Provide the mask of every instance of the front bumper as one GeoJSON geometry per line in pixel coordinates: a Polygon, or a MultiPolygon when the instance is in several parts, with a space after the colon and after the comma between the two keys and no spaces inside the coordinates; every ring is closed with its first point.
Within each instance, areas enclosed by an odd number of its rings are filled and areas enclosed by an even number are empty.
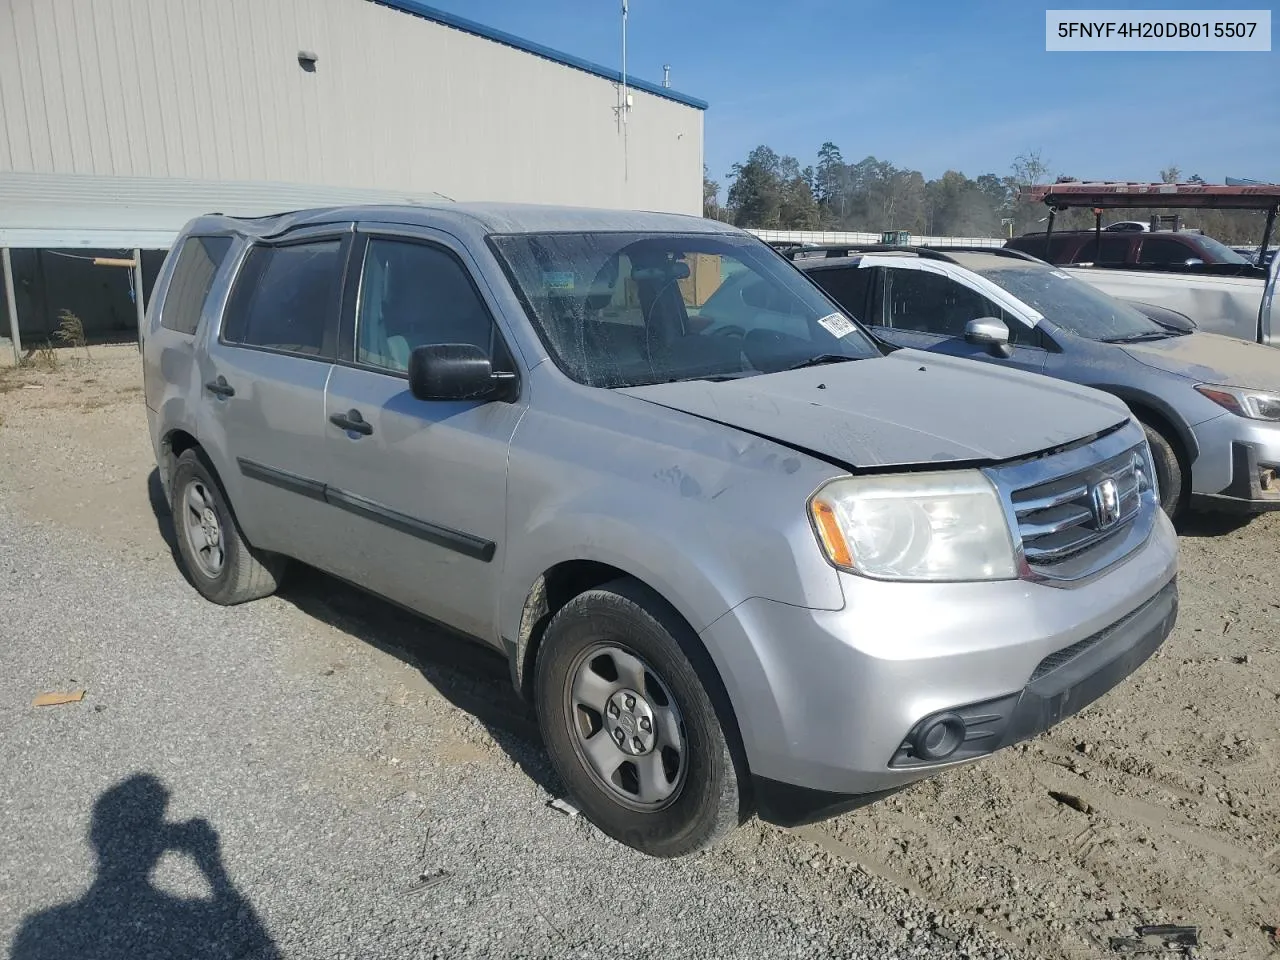
{"type": "Polygon", "coordinates": [[[1194,429],[1200,454],[1192,468],[1191,505],[1197,509],[1253,513],[1280,509],[1280,424],[1246,419],[1229,413],[1198,425],[1194,429]]]}
{"type": "Polygon", "coordinates": [[[1036,735],[1101,696],[1145,661],[1170,632],[1177,615],[1177,540],[1167,519],[1160,512],[1148,541],[1124,561],[1089,582],[1067,587],[1020,581],[967,584],[900,584],[845,576],[846,607],[840,611],[813,611],[760,599],[747,600],[702,633],[729,691],[755,783],[761,817],[784,824],[804,822],[868,802],[913,782],[1036,735]],[[950,759],[928,763],[903,747],[920,723],[941,713],[958,713],[973,736],[950,759]]]}

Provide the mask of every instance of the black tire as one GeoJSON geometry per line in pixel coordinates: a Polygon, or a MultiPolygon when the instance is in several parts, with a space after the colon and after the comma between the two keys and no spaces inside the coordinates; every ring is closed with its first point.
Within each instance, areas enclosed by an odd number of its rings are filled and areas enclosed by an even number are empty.
{"type": "Polygon", "coordinates": [[[172,478],[170,504],[178,550],[187,578],[206,599],[222,605],[233,605],[267,596],[277,589],[287,564],[287,558],[255,549],[244,538],[215,471],[202,450],[191,448],[183,452],[176,461],[172,478]],[[191,541],[193,536],[184,514],[188,509],[187,493],[192,484],[197,484],[217,520],[221,539],[222,562],[216,576],[198,558],[199,546],[191,541]]]}
{"type": "Polygon", "coordinates": [[[621,579],[578,595],[557,612],[548,625],[537,658],[534,693],[540,728],[553,763],[575,805],[604,833],[624,844],[654,857],[676,857],[694,853],[723,839],[751,815],[743,782],[745,767],[734,729],[727,737],[714,701],[727,711],[727,698],[714,675],[705,684],[692,660],[702,661],[702,670],[715,672],[692,630],[666,602],[635,580],[621,579]],[[600,782],[580,754],[569,692],[578,663],[603,640],[645,660],[669,692],[682,719],[683,781],[661,809],[637,811],[600,782]]]}
{"type": "Polygon", "coordinates": [[[1142,424],[1153,457],[1162,508],[1171,520],[1180,517],[1185,511],[1189,490],[1186,480],[1187,467],[1182,461],[1174,444],[1160,431],[1145,422],[1142,424]]]}

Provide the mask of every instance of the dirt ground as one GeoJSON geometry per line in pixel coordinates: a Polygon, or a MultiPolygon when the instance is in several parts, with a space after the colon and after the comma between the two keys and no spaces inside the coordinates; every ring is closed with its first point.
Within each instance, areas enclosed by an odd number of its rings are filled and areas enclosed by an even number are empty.
{"type": "MultiPolygon", "coordinates": [[[[917,785],[881,804],[791,833],[815,845],[809,865],[820,876],[853,867],[899,884],[934,907],[940,926],[977,925],[1036,956],[1076,960],[1117,955],[1107,941],[1142,923],[1185,923],[1200,927],[1201,957],[1246,958],[1280,956],[1280,772],[1280,515],[1242,521],[1194,520],[1181,532],[1180,623],[1161,651],[1124,684],[1082,713],[1023,747],[917,785]]],[[[142,400],[140,358],[133,347],[92,347],[87,351],[58,350],[54,361],[23,369],[0,367],[0,491],[27,517],[81,531],[109,552],[124,552],[147,562],[173,563],[152,509],[156,488],[142,400]]],[[[777,843],[785,832],[757,825],[723,851],[728,863],[751,870],[757,848],[777,843]]]]}

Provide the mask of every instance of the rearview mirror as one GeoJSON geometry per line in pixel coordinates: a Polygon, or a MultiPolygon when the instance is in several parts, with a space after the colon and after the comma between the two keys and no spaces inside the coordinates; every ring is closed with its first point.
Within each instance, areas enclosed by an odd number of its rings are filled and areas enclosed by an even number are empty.
{"type": "Polygon", "coordinates": [[[1006,356],[1010,355],[1008,326],[1001,320],[993,317],[984,317],[969,321],[966,325],[964,339],[971,344],[988,347],[994,353],[1001,356],[1006,356]]]}
{"type": "Polygon", "coordinates": [[[437,400],[494,400],[511,398],[516,384],[515,374],[508,372],[494,372],[490,357],[480,348],[471,344],[437,344],[417,347],[411,352],[408,371],[410,391],[418,399],[426,401],[437,400]]]}

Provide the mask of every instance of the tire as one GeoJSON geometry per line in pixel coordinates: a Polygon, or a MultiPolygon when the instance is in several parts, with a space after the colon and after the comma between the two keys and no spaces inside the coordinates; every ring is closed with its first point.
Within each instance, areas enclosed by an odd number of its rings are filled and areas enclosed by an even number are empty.
{"type": "Polygon", "coordinates": [[[534,695],[541,731],[552,761],[573,802],[605,834],[648,855],[666,858],[691,854],[723,840],[750,815],[743,785],[745,763],[734,761],[742,752],[730,743],[714,702],[691,657],[712,672],[714,699],[728,701],[693,631],[659,596],[633,580],[621,579],[578,595],[557,612],[547,627],[536,662],[534,695]],[[627,753],[608,737],[625,729],[637,735],[627,753]],[[574,681],[584,675],[582,690],[590,690],[591,705],[578,706],[574,681]],[[601,764],[590,759],[589,752],[605,759],[603,769],[619,764],[609,782],[599,771],[601,764]],[[628,702],[631,690],[640,695],[632,711],[628,702]],[[642,768],[646,773],[649,797],[640,781],[642,768]],[[609,709],[621,710],[615,719],[605,717],[609,709]]]}
{"type": "Polygon", "coordinates": [[[286,558],[256,550],[244,538],[215,472],[202,450],[193,448],[183,452],[176,461],[171,484],[170,504],[179,554],[189,581],[208,600],[223,605],[233,605],[267,596],[277,589],[287,563],[286,558]],[[220,561],[215,565],[209,539],[214,532],[218,538],[220,561]]]}
{"type": "Polygon", "coordinates": [[[1189,489],[1186,483],[1186,466],[1179,457],[1177,449],[1163,433],[1145,422],[1142,424],[1153,457],[1158,485],[1161,507],[1171,520],[1180,517],[1185,510],[1189,489]]]}

